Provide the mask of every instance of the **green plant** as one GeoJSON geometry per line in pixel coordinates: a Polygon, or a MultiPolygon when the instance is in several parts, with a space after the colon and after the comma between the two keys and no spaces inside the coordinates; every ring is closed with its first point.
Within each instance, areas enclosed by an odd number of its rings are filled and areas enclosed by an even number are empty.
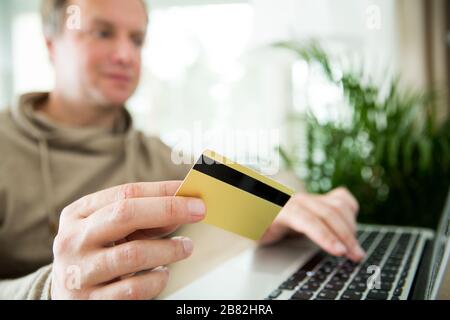
{"type": "Polygon", "coordinates": [[[298,147],[280,148],[280,153],[287,166],[297,172],[303,167],[305,174],[298,174],[310,192],[323,193],[335,187],[344,185],[358,198],[361,207],[359,220],[366,223],[397,224],[430,227],[435,226],[448,191],[450,179],[450,119],[443,121],[438,126],[437,109],[438,95],[433,92],[423,91],[402,90],[400,86],[400,76],[383,85],[383,92],[373,79],[367,77],[362,67],[352,70],[342,70],[338,73],[334,72],[334,63],[326,52],[316,43],[302,45],[294,42],[276,43],[276,47],[290,50],[310,64],[318,65],[328,80],[341,88],[350,115],[350,121],[332,121],[320,122],[312,112],[290,115],[290,127],[294,128],[299,125],[306,126],[307,142],[307,154],[302,157],[298,147]]]}

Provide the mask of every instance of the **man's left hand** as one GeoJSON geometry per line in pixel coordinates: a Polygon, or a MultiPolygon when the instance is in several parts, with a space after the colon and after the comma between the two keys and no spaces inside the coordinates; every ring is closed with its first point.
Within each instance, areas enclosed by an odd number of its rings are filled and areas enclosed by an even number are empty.
{"type": "Polygon", "coordinates": [[[358,202],[350,192],[344,188],[337,188],[324,195],[317,195],[301,192],[293,195],[261,239],[259,244],[268,244],[276,242],[291,232],[301,233],[306,235],[328,253],[337,256],[345,256],[353,261],[357,262],[361,260],[365,257],[365,253],[360,246],[356,237],[356,218],[359,208],[358,202]]]}

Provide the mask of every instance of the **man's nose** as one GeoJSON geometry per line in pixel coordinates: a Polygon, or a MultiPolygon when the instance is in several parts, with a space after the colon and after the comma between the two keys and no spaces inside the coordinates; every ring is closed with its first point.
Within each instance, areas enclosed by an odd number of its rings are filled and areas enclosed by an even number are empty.
{"type": "Polygon", "coordinates": [[[118,39],[115,44],[115,46],[113,54],[113,62],[119,64],[127,66],[131,65],[133,63],[136,52],[135,51],[137,50],[133,45],[131,40],[122,38],[123,39],[118,39]]]}

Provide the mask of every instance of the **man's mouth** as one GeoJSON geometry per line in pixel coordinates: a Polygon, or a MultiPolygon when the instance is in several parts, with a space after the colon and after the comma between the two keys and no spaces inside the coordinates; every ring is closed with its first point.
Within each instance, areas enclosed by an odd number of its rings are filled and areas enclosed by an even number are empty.
{"type": "Polygon", "coordinates": [[[106,78],[115,82],[117,82],[123,84],[127,84],[131,82],[132,78],[131,76],[125,74],[119,73],[109,73],[105,74],[106,78]]]}

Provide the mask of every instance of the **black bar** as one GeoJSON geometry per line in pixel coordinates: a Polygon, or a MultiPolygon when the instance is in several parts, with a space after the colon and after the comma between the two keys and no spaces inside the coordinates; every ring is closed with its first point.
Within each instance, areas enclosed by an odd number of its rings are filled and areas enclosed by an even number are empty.
{"type": "Polygon", "coordinates": [[[258,180],[244,174],[236,170],[214,160],[206,156],[202,155],[193,168],[195,170],[233,186],[251,194],[264,199],[277,205],[283,207],[290,198],[290,195],[276,189],[258,180]]]}
{"type": "Polygon", "coordinates": [[[150,308],[154,314],[162,315],[162,318],[175,319],[254,319],[262,320],[269,319],[296,319],[323,318],[329,315],[332,319],[338,314],[342,314],[351,319],[365,320],[371,318],[365,314],[369,311],[380,315],[389,314],[394,318],[411,319],[415,317],[422,319],[429,317],[429,310],[433,310],[437,314],[446,314],[448,310],[448,301],[428,301],[422,300],[412,301],[323,301],[317,300],[313,301],[247,300],[208,300],[198,301],[194,300],[180,301],[176,300],[170,301],[156,300],[152,301],[0,301],[0,307],[3,313],[10,312],[20,316],[29,317],[30,312],[34,314],[54,314],[56,319],[69,314],[77,318],[86,318],[86,314],[97,316],[104,318],[110,315],[114,318],[130,318],[130,312],[137,315],[147,312],[150,308]],[[204,313],[189,314],[188,309],[193,308],[201,309],[209,308],[208,316],[204,313]]]}

